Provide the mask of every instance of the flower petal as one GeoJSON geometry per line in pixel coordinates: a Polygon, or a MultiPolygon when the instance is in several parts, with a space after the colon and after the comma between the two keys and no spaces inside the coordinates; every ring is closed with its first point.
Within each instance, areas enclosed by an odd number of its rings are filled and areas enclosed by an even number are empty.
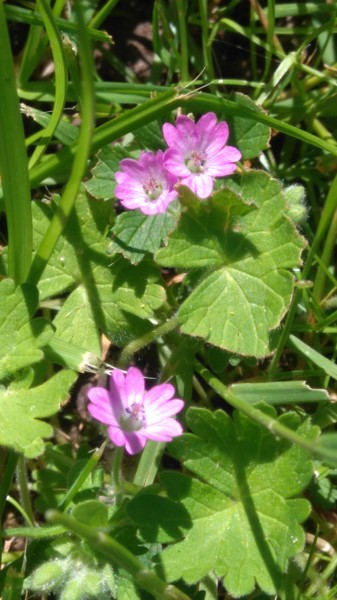
{"type": "Polygon", "coordinates": [[[188,187],[197,195],[202,199],[206,198],[212,194],[213,188],[213,179],[210,175],[203,173],[199,173],[195,174],[190,174],[189,177],[183,178],[180,182],[188,187]]]}
{"type": "Polygon", "coordinates": [[[174,399],[163,404],[162,405],[146,409],[146,426],[148,427],[157,423],[159,424],[166,419],[175,415],[182,410],[184,406],[184,402],[179,399],[174,399]]]}
{"type": "Polygon", "coordinates": [[[101,403],[95,403],[89,402],[87,409],[90,415],[94,418],[102,423],[110,425],[113,424],[117,424],[117,423],[111,404],[109,397],[108,400],[101,403]]]}
{"type": "Polygon", "coordinates": [[[207,141],[207,148],[203,149],[207,152],[207,156],[211,156],[223,149],[225,145],[229,135],[229,128],[226,122],[220,122],[216,127],[211,138],[210,136],[207,141]]]}
{"type": "Polygon", "coordinates": [[[164,124],[162,129],[164,138],[169,148],[176,148],[184,153],[186,150],[190,151],[195,144],[195,122],[190,118],[184,115],[178,117],[176,120],[176,126],[174,126],[169,123],[164,124]]]}
{"type": "Polygon", "coordinates": [[[114,369],[110,377],[110,381],[109,385],[110,389],[110,400],[112,407],[113,412],[116,417],[116,420],[119,422],[120,417],[125,414],[125,408],[127,405],[127,393],[125,387],[125,375],[122,371],[118,369],[114,369]]]}
{"type": "Polygon", "coordinates": [[[183,429],[181,425],[177,420],[173,419],[168,419],[160,425],[154,425],[146,428],[146,433],[147,437],[152,440],[161,442],[170,441],[172,438],[182,434],[183,433],[183,429]]]}
{"type": "Polygon", "coordinates": [[[116,447],[117,446],[124,446],[126,442],[126,435],[124,431],[117,425],[118,426],[109,426],[108,429],[108,433],[109,437],[116,447]]]}
{"type": "Polygon", "coordinates": [[[153,387],[149,390],[145,392],[144,397],[144,406],[146,409],[156,405],[160,405],[162,402],[166,402],[170,400],[174,395],[175,391],[174,387],[170,384],[160,384],[153,387]]]}
{"type": "Polygon", "coordinates": [[[143,399],[145,388],[144,376],[140,370],[134,367],[130,367],[127,372],[125,379],[125,391],[127,399],[125,406],[132,406],[135,402],[136,404],[143,403],[143,399]]]}
{"type": "Polygon", "coordinates": [[[199,145],[204,143],[208,144],[214,137],[214,132],[216,127],[217,119],[215,113],[210,112],[205,114],[200,118],[196,124],[195,129],[196,129],[197,141],[199,145]]]}
{"type": "Polygon", "coordinates": [[[132,455],[140,452],[144,447],[148,438],[138,432],[125,432],[125,448],[128,453],[132,455]]]}
{"type": "MultiPolygon", "coordinates": [[[[140,161],[135,159],[127,158],[128,159],[124,159],[120,162],[120,166],[125,175],[134,179],[142,179],[143,175],[144,169],[140,161]]],[[[118,171],[115,175],[122,172],[118,171]]]]}
{"type": "Polygon", "coordinates": [[[169,148],[165,153],[164,158],[164,163],[165,169],[167,169],[169,173],[173,174],[177,177],[185,177],[190,175],[190,171],[186,165],[185,166],[184,158],[182,154],[179,150],[173,148],[169,148]]]}

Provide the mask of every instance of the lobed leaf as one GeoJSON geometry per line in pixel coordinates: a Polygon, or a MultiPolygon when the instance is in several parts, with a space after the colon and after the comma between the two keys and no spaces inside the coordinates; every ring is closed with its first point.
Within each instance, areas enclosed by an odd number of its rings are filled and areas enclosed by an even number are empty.
{"type": "Polygon", "coordinates": [[[167,240],[168,235],[174,228],[178,214],[176,202],[169,204],[168,210],[161,214],[151,216],[145,215],[138,211],[131,211],[120,214],[117,218],[112,231],[114,237],[109,249],[109,253],[120,253],[133,264],[138,264],[146,255],[155,253],[159,248],[161,244],[167,240]]]}
{"type": "Polygon", "coordinates": [[[64,370],[58,373],[43,384],[35,388],[29,389],[11,390],[10,388],[0,390],[0,444],[14,449],[25,454],[26,458],[32,458],[40,455],[44,449],[43,438],[52,436],[53,430],[52,426],[40,420],[56,413],[62,402],[66,399],[70,387],[77,377],[74,372],[64,370]]]}
{"type": "Polygon", "coordinates": [[[124,158],[129,157],[129,153],[120,145],[113,146],[105,146],[97,153],[97,162],[92,171],[92,177],[85,182],[85,187],[90,194],[96,198],[108,200],[114,198],[114,192],[116,184],[114,176],[115,173],[120,170],[120,161],[124,158]]]}
{"type": "MultiPolygon", "coordinates": [[[[276,439],[274,435],[236,410],[232,418],[222,411],[211,412],[205,409],[190,409],[187,415],[187,423],[192,432],[175,439],[170,445],[170,452],[199,478],[193,479],[185,475],[171,472],[163,473],[161,477],[171,500],[182,502],[193,523],[183,540],[166,548],[161,555],[161,566],[168,580],[172,581],[182,578],[188,583],[199,581],[212,569],[218,577],[223,576],[226,590],[235,597],[251,593],[257,583],[265,593],[272,594],[280,592],[289,560],[304,546],[304,533],[299,524],[309,515],[310,507],[306,500],[292,498],[303,491],[313,474],[313,465],[306,451],[283,440],[276,439]]],[[[298,417],[293,412],[280,417],[284,423],[310,439],[317,434],[307,421],[301,425],[298,417]]],[[[264,407],[274,418],[276,414],[271,407],[264,407]]]]}
{"type": "MultiPolygon", "coordinates": [[[[245,115],[232,115],[227,119],[230,129],[230,136],[229,143],[239,148],[242,154],[242,158],[245,160],[253,158],[259,155],[261,151],[265,150],[268,146],[270,135],[270,127],[264,123],[260,122],[255,119],[244,114],[245,115]]],[[[248,109],[253,112],[262,113],[265,112],[253,102],[248,96],[239,93],[235,93],[229,98],[235,102],[238,107],[242,107],[248,109]]]]}
{"type": "Polygon", "coordinates": [[[37,290],[34,285],[26,284],[16,287],[12,280],[7,279],[0,282],[0,343],[1,347],[0,368],[0,380],[10,377],[17,371],[36,363],[43,358],[42,348],[49,342],[53,335],[53,330],[49,322],[42,318],[31,318],[37,308],[38,300],[37,290]]]}
{"type": "Polygon", "coordinates": [[[286,205],[280,184],[265,173],[253,171],[228,181],[228,189],[224,187],[206,202],[200,202],[193,194],[183,195],[183,202],[188,208],[188,212],[183,213],[177,228],[169,238],[168,246],[158,251],[157,260],[160,265],[179,268],[200,267],[212,268],[183,303],[178,312],[182,332],[204,338],[207,342],[234,353],[262,357],[271,352],[270,337],[271,331],[277,327],[288,308],[293,291],[293,276],[288,270],[298,265],[305,242],[286,215],[286,205]]]}

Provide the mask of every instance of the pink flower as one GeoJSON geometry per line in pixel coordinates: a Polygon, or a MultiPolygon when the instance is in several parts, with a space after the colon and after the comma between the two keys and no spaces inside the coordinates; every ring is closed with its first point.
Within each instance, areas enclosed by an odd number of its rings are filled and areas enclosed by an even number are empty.
{"type": "Polygon", "coordinates": [[[115,177],[118,184],[115,189],[115,195],[121,202],[124,207],[130,209],[140,209],[141,212],[147,215],[151,215],[165,212],[167,205],[177,197],[177,192],[173,187],[177,180],[176,175],[172,174],[165,170],[163,163],[163,153],[160,149],[156,154],[151,151],[148,152],[142,151],[138,160],[132,159],[123,159],[120,164],[122,171],[116,172],[115,177]]]}
{"type": "Polygon", "coordinates": [[[169,123],[163,124],[163,135],[169,148],[164,155],[164,165],[167,170],[178,177],[181,183],[188,187],[202,199],[207,197],[213,192],[213,179],[231,174],[236,168],[235,162],[241,159],[241,153],[234,147],[225,145],[229,135],[229,129],[226,122],[218,122],[215,113],[209,112],[202,116],[197,123],[187,116],[178,116],[175,126],[169,123]]]}
{"type": "Polygon", "coordinates": [[[88,393],[89,401],[88,410],[92,417],[107,425],[109,437],[116,446],[125,446],[126,451],[130,454],[136,454],[144,448],[147,440],[153,440],[159,442],[168,442],[182,433],[182,426],[172,417],[183,409],[184,404],[183,400],[174,398],[175,391],[173,386],[169,384],[160,384],[145,392],[144,376],[138,368],[130,367],[126,374],[117,369],[112,372],[110,379],[110,390],[100,387],[93,387],[88,393]]]}

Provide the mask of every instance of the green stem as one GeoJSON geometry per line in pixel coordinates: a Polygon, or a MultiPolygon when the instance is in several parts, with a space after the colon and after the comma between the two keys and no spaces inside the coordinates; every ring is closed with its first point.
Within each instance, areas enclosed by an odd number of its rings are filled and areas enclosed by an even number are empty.
{"type": "MultiPolygon", "coordinates": [[[[166,92],[160,93],[152,99],[136,107],[126,111],[117,117],[106,122],[96,128],[93,135],[91,148],[94,153],[105,145],[132,131],[137,128],[148,123],[175,108],[181,104],[181,100],[179,94],[176,89],[171,89],[166,92]]],[[[30,174],[30,183],[33,188],[47,177],[54,175],[63,170],[69,161],[72,161],[74,155],[78,152],[81,137],[76,142],[45,159],[42,163],[40,163],[33,168],[30,174]]],[[[83,118],[85,118],[85,114],[83,110],[83,118]]]]}
{"type": "Polygon", "coordinates": [[[129,343],[123,350],[120,357],[119,364],[119,368],[123,369],[127,367],[132,356],[138,351],[144,347],[148,345],[160,337],[168,333],[177,327],[178,323],[177,317],[173,317],[153,330],[139,338],[129,343]]]}
{"type": "Polygon", "coordinates": [[[278,436],[286,439],[292,443],[296,444],[311,452],[314,450],[315,440],[305,439],[294,431],[285,426],[275,419],[251,405],[247,403],[234,393],[231,389],[226,386],[199,362],[195,361],[195,369],[199,374],[218,395],[225,400],[232,406],[240,410],[250,418],[278,436]]]}
{"type": "MultiPolygon", "coordinates": [[[[2,522],[2,517],[5,505],[9,492],[15,472],[19,456],[19,455],[12,450],[7,450],[7,459],[3,474],[1,478],[0,495],[0,519],[2,522]]],[[[0,565],[1,563],[2,545],[2,541],[0,544],[0,565]]],[[[2,448],[1,451],[5,451],[2,448]]]]}
{"type": "Polygon", "coordinates": [[[123,452],[123,447],[116,447],[114,451],[114,453],[112,475],[114,490],[117,497],[119,493],[119,492],[121,488],[121,466],[124,453],[123,452]]]}
{"type": "Polygon", "coordinates": [[[178,23],[180,38],[180,73],[181,81],[185,83],[190,81],[188,69],[188,44],[186,24],[186,0],[176,0],[177,9],[178,17],[178,23]]]}
{"type": "Polygon", "coordinates": [[[70,178],[65,188],[60,204],[38,249],[33,262],[29,277],[29,281],[37,284],[61,234],[67,223],[70,215],[74,207],[78,191],[86,168],[90,150],[94,121],[94,105],[93,101],[94,93],[92,72],[94,71],[91,46],[82,13],[81,2],[77,0],[75,7],[77,16],[79,39],[79,54],[81,58],[82,92],[81,111],[82,123],[76,153],[74,159],[70,178]]]}
{"type": "MultiPolygon", "coordinates": [[[[315,235],[302,272],[302,280],[307,279],[316,253],[320,243],[324,235],[334,219],[336,213],[337,203],[337,174],[333,181],[328,194],[315,235]]],[[[300,289],[297,289],[294,294],[291,307],[289,311],[278,343],[276,352],[269,367],[269,379],[272,379],[277,369],[278,363],[288,339],[293,320],[295,316],[298,304],[300,294],[302,293],[300,289]]],[[[317,284],[316,282],[316,294],[320,293],[320,287],[324,282],[321,275],[317,284]]],[[[330,251],[330,241],[328,251],[330,251]]],[[[335,226],[331,226],[333,230],[335,226]]]]}
{"type": "MultiPolygon", "coordinates": [[[[209,31],[208,4],[207,0],[199,0],[199,9],[201,21],[202,50],[203,54],[203,60],[207,77],[207,81],[213,81],[215,77],[213,66],[212,53],[212,47],[209,41],[208,31],[209,31]]],[[[216,89],[213,83],[210,87],[212,93],[215,93],[216,89]]]]}
{"type": "Polygon", "coordinates": [[[3,1],[0,1],[0,85],[1,92],[0,113],[0,175],[6,209],[6,216],[8,232],[8,274],[18,284],[23,283],[27,277],[31,262],[32,252],[32,228],[31,201],[27,159],[23,126],[16,86],[14,68],[10,42],[7,27],[3,1]]]}
{"type": "Polygon", "coordinates": [[[102,445],[97,449],[93,453],[90,458],[85,465],[58,505],[61,510],[65,510],[84,483],[88,477],[92,472],[101,458],[107,443],[105,440],[102,445]]]}
{"type": "Polygon", "coordinates": [[[118,542],[103,532],[88,526],[68,515],[59,513],[53,510],[49,510],[46,516],[47,520],[60,524],[64,526],[78,536],[84,539],[103,557],[113,564],[116,563],[129,572],[133,577],[138,586],[147,591],[159,600],[190,600],[188,596],[172,585],[168,585],[163,581],[153,572],[145,568],[143,564],[128,550],[118,542]]]}
{"type": "Polygon", "coordinates": [[[330,264],[330,260],[334,250],[336,244],[337,228],[337,209],[333,216],[328,233],[327,234],[326,239],[315,279],[314,283],[313,292],[313,298],[319,303],[320,303],[324,294],[324,289],[326,278],[326,271],[330,264]]]}
{"type": "Polygon", "coordinates": [[[32,507],[31,502],[27,479],[27,473],[25,459],[23,455],[19,455],[17,467],[17,479],[20,492],[20,497],[22,506],[24,511],[28,518],[28,525],[32,527],[34,523],[34,516],[32,507]]]}
{"type": "Polygon", "coordinates": [[[161,458],[165,448],[166,444],[152,441],[148,441],[144,450],[142,453],[134,479],[133,483],[138,486],[145,487],[152,484],[157,474],[161,458]]]}
{"type": "Polygon", "coordinates": [[[89,24],[89,27],[93,29],[98,29],[105,20],[109,15],[118,2],[120,0],[108,0],[96,14],[92,19],[89,24]]]}
{"type": "Polygon", "coordinates": [[[35,524],[31,523],[31,519],[24,509],[22,505],[14,498],[9,495],[8,494],[7,501],[8,503],[12,505],[23,518],[26,522],[28,524],[28,528],[33,529],[34,529],[34,525],[35,524]]]}
{"type": "Polygon", "coordinates": [[[271,362],[268,369],[268,380],[271,381],[273,380],[278,367],[279,362],[288,339],[297,310],[299,300],[302,292],[300,289],[296,289],[293,297],[291,305],[289,310],[278,341],[276,350],[274,354],[271,362]]]}

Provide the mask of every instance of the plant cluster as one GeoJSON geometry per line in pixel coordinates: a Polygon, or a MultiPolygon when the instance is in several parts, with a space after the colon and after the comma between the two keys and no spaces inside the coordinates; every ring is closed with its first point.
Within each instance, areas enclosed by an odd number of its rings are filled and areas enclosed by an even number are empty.
{"type": "Polygon", "coordinates": [[[137,3],[114,0],[12,2],[0,3],[0,158],[2,229],[0,264],[0,511],[2,515],[0,593],[3,600],[27,598],[146,600],[212,600],[244,597],[250,600],[333,600],[337,595],[335,512],[337,493],[336,379],[336,189],[335,25],[337,9],[333,3],[247,3],[237,0],[225,4],[200,0],[156,0],[143,6],[151,36],[150,66],[142,79],[119,52],[118,27],[130,26],[137,3]],[[223,80],[220,47],[229,48],[223,80]],[[115,46],[109,32],[114,28],[115,46]]]}

